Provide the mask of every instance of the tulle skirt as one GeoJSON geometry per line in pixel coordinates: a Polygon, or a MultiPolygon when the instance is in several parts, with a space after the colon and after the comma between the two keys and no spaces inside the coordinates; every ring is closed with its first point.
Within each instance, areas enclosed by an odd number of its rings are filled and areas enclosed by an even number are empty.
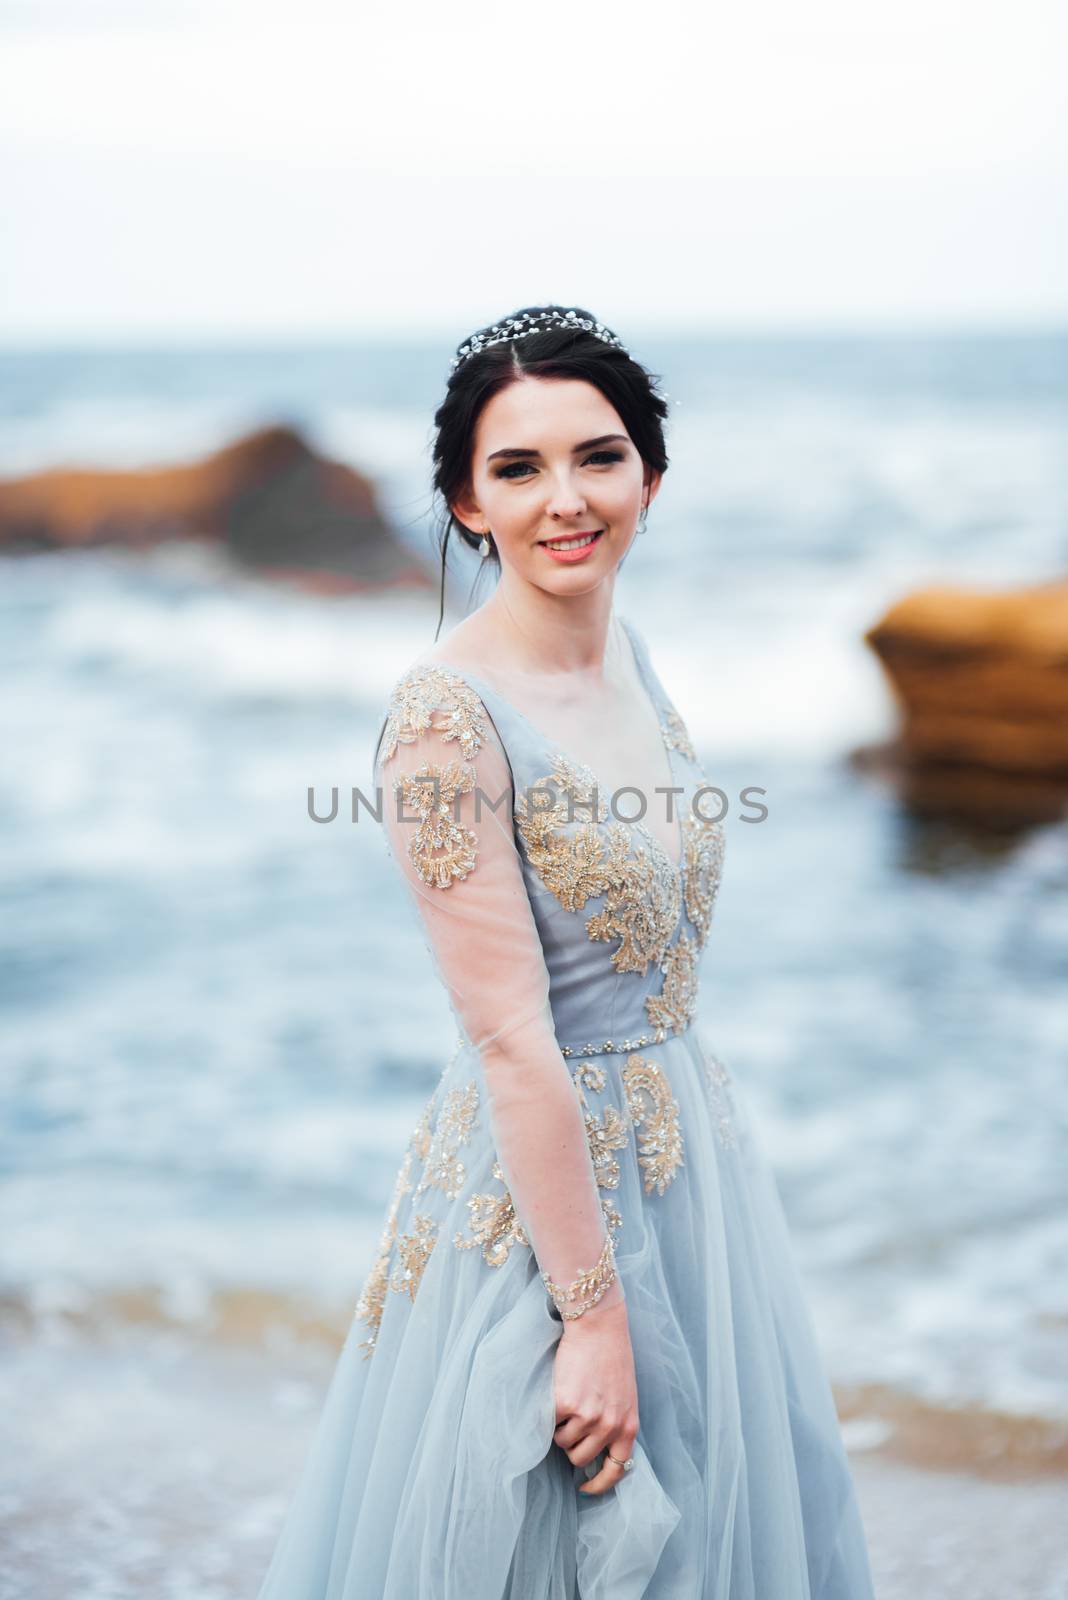
{"type": "Polygon", "coordinates": [[[651,1081],[671,1090],[667,1106],[619,1053],[591,1057],[580,1073],[588,1125],[613,1134],[596,1140],[605,1214],[615,1212],[616,1261],[625,1287],[638,1390],[640,1428],[631,1472],[602,1496],[577,1493],[604,1460],[575,1468],[555,1442],[553,1363],[563,1324],[548,1298],[530,1249],[509,1234],[507,1197],[494,1165],[477,1055],[459,1047],[405,1150],[380,1247],[344,1345],[258,1600],[728,1600],[872,1600],[872,1584],[864,1535],[832,1395],[794,1261],[776,1183],[752,1128],[738,1083],[691,1029],[639,1053],[660,1068],[651,1081]],[[664,1112],[677,1137],[664,1141],[664,1112]]]}

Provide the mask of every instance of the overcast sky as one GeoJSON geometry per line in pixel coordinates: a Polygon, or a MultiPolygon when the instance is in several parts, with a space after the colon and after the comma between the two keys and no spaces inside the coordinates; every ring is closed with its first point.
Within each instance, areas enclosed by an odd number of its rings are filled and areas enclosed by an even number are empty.
{"type": "Polygon", "coordinates": [[[1068,118],[1063,111],[1067,6],[1060,0],[892,0],[733,0],[729,6],[662,0],[635,7],[549,0],[523,9],[492,0],[338,4],[335,0],[0,0],[0,203],[0,339],[37,341],[454,332],[523,304],[553,300],[590,305],[608,321],[717,328],[1021,324],[1068,321],[1068,118]]]}

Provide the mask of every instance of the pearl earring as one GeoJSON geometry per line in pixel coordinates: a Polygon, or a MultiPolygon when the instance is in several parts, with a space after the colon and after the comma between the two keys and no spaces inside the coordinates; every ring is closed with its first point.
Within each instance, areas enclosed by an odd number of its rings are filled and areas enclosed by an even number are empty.
{"type": "Polygon", "coordinates": [[[482,537],[479,544],[479,553],[482,558],[488,557],[491,552],[491,545],[487,536],[488,530],[483,530],[482,537]]]}
{"type": "Polygon", "coordinates": [[[642,505],[639,517],[636,532],[639,535],[645,533],[647,524],[648,508],[648,503],[642,505]]]}

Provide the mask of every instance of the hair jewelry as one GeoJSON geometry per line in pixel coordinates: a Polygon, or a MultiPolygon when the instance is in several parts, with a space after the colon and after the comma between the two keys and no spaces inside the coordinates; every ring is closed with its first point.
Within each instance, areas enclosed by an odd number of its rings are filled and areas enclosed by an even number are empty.
{"type": "Polygon", "coordinates": [[[450,363],[450,368],[453,372],[470,356],[499,343],[513,341],[553,326],[585,330],[607,343],[625,351],[625,347],[617,335],[603,324],[581,316],[572,311],[548,310],[535,314],[527,313],[494,325],[485,332],[473,335],[460,349],[450,363]]]}

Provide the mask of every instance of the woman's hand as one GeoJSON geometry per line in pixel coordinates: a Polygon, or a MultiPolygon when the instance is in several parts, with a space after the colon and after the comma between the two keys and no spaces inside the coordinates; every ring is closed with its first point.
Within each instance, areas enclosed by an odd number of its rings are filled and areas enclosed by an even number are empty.
{"type": "MultiPolygon", "coordinates": [[[[557,1424],[553,1438],[575,1466],[585,1466],[606,1448],[621,1462],[630,1458],[639,1426],[636,1377],[625,1302],[618,1282],[598,1303],[576,1319],[565,1320],[554,1363],[554,1383],[557,1424]]],[[[625,1476],[623,1468],[606,1459],[602,1469],[578,1489],[586,1495],[601,1494],[625,1476]]]]}

